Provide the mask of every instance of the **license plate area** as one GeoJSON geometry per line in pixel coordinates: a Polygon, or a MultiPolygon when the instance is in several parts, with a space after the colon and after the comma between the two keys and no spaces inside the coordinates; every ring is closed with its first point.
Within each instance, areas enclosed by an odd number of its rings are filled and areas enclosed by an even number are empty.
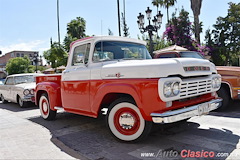
{"type": "Polygon", "coordinates": [[[201,115],[208,114],[210,110],[210,107],[208,103],[204,103],[206,104],[201,104],[198,108],[198,114],[201,115]]]}

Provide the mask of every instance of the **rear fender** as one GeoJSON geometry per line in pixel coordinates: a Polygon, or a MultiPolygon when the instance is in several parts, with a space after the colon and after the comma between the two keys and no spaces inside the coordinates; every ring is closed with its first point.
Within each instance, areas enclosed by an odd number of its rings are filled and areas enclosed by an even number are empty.
{"type": "Polygon", "coordinates": [[[36,99],[35,101],[36,105],[38,105],[40,97],[43,93],[47,93],[48,95],[49,100],[50,104],[50,108],[53,110],[55,110],[54,107],[56,106],[60,107],[62,106],[61,95],[60,85],[54,82],[40,82],[42,83],[38,83],[36,87],[35,94],[36,99]]]}

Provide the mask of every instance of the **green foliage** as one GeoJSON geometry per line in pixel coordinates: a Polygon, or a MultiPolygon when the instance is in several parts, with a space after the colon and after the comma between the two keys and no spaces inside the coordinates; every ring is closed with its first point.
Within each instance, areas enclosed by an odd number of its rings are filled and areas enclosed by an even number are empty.
{"type": "Polygon", "coordinates": [[[193,50],[194,48],[192,44],[193,44],[193,41],[191,37],[192,36],[191,27],[191,23],[189,19],[189,13],[182,8],[177,18],[176,13],[177,12],[173,13],[172,17],[169,21],[168,28],[167,26],[165,33],[164,31],[164,36],[166,37],[168,41],[179,46],[182,46],[189,49],[189,50],[193,50]]]}
{"type": "Polygon", "coordinates": [[[67,34],[64,39],[64,47],[67,52],[69,52],[70,48],[70,44],[74,41],[78,39],[80,39],[86,37],[85,31],[86,27],[86,22],[83,18],[79,17],[75,17],[77,18],[72,20],[67,24],[67,34]]]}
{"type": "Polygon", "coordinates": [[[6,71],[7,71],[9,75],[13,74],[28,73],[33,71],[29,69],[30,61],[28,57],[26,55],[25,57],[21,57],[11,58],[8,62],[6,66],[6,71]]]}
{"type": "Polygon", "coordinates": [[[218,17],[215,25],[213,25],[214,29],[212,31],[208,30],[205,37],[207,44],[211,49],[212,57],[213,62],[217,65],[229,65],[227,64],[232,62],[236,61],[234,60],[237,56],[235,55],[240,55],[240,3],[236,4],[237,3],[229,3],[229,7],[227,16],[225,17],[218,17]]]}
{"type": "MultiPolygon", "coordinates": [[[[157,36],[153,36],[153,45],[154,43],[153,50],[155,51],[160,49],[165,48],[171,45],[171,43],[167,41],[163,38],[161,38],[157,36]]],[[[150,42],[148,36],[142,35],[142,37],[140,38],[139,36],[138,39],[142,39],[142,40],[147,41],[147,47],[148,51],[150,47],[150,42]]]]}
{"type": "Polygon", "coordinates": [[[62,65],[66,66],[67,62],[68,55],[67,54],[64,49],[62,45],[61,45],[56,42],[52,44],[50,49],[46,51],[44,51],[43,55],[44,57],[51,66],[53,68],[55,68],[62,65]]]}

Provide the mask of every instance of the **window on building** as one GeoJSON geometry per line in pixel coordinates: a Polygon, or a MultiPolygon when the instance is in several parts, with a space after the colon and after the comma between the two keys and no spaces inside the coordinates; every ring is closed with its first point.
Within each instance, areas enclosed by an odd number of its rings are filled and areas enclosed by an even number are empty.
{"type": "Polygon", "coordinates": [[[24,53],[23,54],[22,52],[21,57],[24,57],[24,53]]]}
{"type": "Polygon", "coordinates": [[[32,57],[32,54],[29,54],[29,57],[32,57]]]}
{"type": "Polygon", "coordinates": [[[17,52],[16,57],[20,57],[20,53],[18,53],[17,52]]]}

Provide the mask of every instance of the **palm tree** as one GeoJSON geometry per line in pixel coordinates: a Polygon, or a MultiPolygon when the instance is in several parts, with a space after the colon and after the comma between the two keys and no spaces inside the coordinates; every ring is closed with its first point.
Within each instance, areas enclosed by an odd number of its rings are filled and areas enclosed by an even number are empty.
{"type": "Polygon", "coordinates": [[[176,4],[174,3],[178,1],[176,0],[152,0],[152,4],[157,7],[157,10],[159,6],[164,7],[167,9],[167,19],[169,23],[169,7],[173,6],[176,4]]]}
{"type": "Polygon", "coordinates": [[[75,37],[78,39],[84,38],[86,36],[85,34],[86,22],[83,18],[79,17],[78,17],[75,19],[71,20],[71,22],[67,24],[67,34],[72,37],[74,38],[75,37]]]}
{"type": "Polygon", "coordinates": [[[191,2],[191,8],[193,12],[194,16],[194,27],[195,37],[198,43],[200,44],[200,30],[201,26],[199,21],[199,17],[202,4],[202,0],[190,0],[191,2]]]}

